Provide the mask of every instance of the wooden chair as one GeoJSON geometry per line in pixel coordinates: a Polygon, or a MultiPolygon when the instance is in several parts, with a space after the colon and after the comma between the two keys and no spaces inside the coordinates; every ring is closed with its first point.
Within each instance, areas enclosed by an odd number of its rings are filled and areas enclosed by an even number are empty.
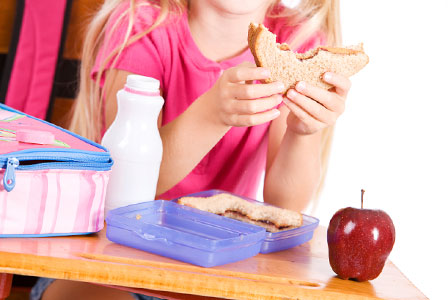
{"type": "MultiPolygon", "coordinates": [[[[47,120],[55,124],[66,128],[69,121],[69,113],[73,104],[73,100],[76,95],[78,80],[78,70],[80,62],[84,32],[85,27],[91,17],[105,0],[73,0],[71,7],[70,15],[62,57],[58,64],[54,80],[54,90],[53,97],[47,116],[47,120]]],[[[3,72],[9,48],[10,47],[16,9],[17,0],[0,0],[0,77],[3,72]]]]}

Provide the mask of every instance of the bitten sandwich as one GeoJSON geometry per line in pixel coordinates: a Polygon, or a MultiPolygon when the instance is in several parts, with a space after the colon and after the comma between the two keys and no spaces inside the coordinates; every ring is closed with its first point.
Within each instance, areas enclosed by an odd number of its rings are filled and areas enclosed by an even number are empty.
{"type": "Polygon", "coordinates": [[[293,211],[272,206],[263,205],[247,201],[231,194],[222,193],[208,197],[183,197],[178,200],[178,203],[184,205],[242,221],[263,227],[270,232],[276,232],[290,229],[302,226],[302,215],[298,212],[293,211]]]}
{"type": "Polygon", "coordinates": [[[286,87],[285,92],[290,88],[293,88],[298,81],[306,81],[313,85],[327,89],[333,87],[322,80],[322,75],[329,71],[347,76],[348,77],[358,72],[369,62],[369,58],[364,52],[362,44],[344,48],[325,47],[321,46],[303,53],[294,53],[286,43],[280,44],[276,42],[276,35],[270,32],[264,25],[251,23],[249,27],[248,36],[248,43],[255,60],[257,66],[268,68],[271,73],[271,77],[266,82],[282,81],[286,87]]]}

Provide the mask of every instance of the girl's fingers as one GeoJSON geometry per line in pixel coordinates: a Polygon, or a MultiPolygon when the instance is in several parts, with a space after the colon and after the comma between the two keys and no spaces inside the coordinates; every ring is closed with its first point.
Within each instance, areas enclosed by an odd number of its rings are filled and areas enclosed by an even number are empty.
{"type": "Polygon", "coordinates": [[[270,76],[270,72],[268,69],[260,67],[253,67],[242,64],[236,67],[231,68],[226,71],[227,80],[233,83],[237,83],[252,80],[259,80],[268,79],[270,76]]]}
{"type": "Polygon", "coordinates": [[[351,81],[346,77],[342,75],[335,73],[330,72],[326,72],[323,76],[323,80],[328,83],[334,85],[335,91],[339,96],[346,98],[347,94],[351,87],[351,81]]]}
{"type": "Polygon", "coordinates": [[[277,109],[274,109],[266,111],[259,113],[246,115],[240,114],[236,114],[230,115],[230,118],[229,123],[231,126],[242,127],[246,127],[258,125],[271,121],[276,118],[280,115],[280,111],[277,109]]]}
{"type": "MultiPolygon", "coordinates": [[[[345,108],[345,104],[344,99],[346,98],[336,96],[333,92],[314,86],[303,81],[296,84],[295,90],[299,92],[299,93],[308,97],[316,101],[329,110],[339,113],[343,112],[345,108]]],[[[289,90],[293,92],[294,90],[289,90]]]]}
{"type": "Polygon", "coordinates": [[[289,100],[298,106],[304,111],[312,117],[318,121],[327,124],[333,124],[336,120],[336,114],[328,109],[321,105],[317,102],[297,92],[293,89],[290,89],[287,93],[287,99],[289,100]]]}
{"type": "Polygon", "coordinates": [[[284,84],[281,82],[272,82],[274,83],[262,84],[234,84],[232,88],[233,88],[233,96],[237,99],[254,99],[261,98],[277,94],[283,93],[284,89],[284,84]]]}
{"type": "Polygon", "coordinates": [[[233,103],[235,112],[239,114],[254,114],[266,111],[272,109],[278,105],[282,102],[282,96],[278,95],[273,95],[273,96],[251,100],[234,100],[233,103]]]}
{"type": "Polygon", "coordinates": [[[285,97],[283,100],[285,104],[289,109],[302,123],[306,124],[306,127],[310,128],[314,128],[316,129],[325,127],[324,126],[324,124],[314,118],[301,108],[289,99],[285,97]]]}

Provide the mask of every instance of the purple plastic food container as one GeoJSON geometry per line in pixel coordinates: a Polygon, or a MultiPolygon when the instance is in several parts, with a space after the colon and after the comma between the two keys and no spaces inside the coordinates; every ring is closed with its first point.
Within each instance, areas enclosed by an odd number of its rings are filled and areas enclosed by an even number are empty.
{"type": "MultiPolygon", "coordinates": [[[[301,227],[291,229],[273,233],[267,231],[264,240],[261,246],[260,253],[269,253],[283,250],[300,245],[312,239],[314,231],[317,227],[319,223],[319,219],[306,215],[302,214],[303,218],[303,223],[301,227]]],[[[224,193],[231,194],[258,205],[268,205],[268,204],[245,197],[220,190],[210,190],[191,194],[188,197],[209,197],[218,194],[224,193]]],[[[178,199],[172,200],[177,201],[178,199]]]]}
{"type": "Polygon", "coordinates": [[[111,210],[106,217],[107,227],[106,234],[109,240],[117,243],[204,267],[210,267],[238,261],[254,256],[260,252],[261,245],[266,233],[265,229],[258,226],[244,223],[189,207],[183,206],[170,201],[156,200],[127,206],[111,210]]]}

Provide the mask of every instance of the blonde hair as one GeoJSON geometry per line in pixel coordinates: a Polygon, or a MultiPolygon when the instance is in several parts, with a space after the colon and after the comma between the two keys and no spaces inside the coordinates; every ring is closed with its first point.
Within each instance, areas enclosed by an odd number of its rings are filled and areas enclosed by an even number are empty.
{"type": "MultiPolygon", "coordinates": [[[[187,8],[189,0],[162,0],[158,1],[128,0],[130,6],[116,18],[115,24],[109,24],[113,19],[111,17],[123,0],[106,0],[99,11],[94,16],[88,27],[84,42],[81,61],[80,80],[78,95],[75,102],[71,122],[69,128],[70,130],[96,142],[100,142],[104,119],[103,108],[104,91],[101,90],[100,83],[105,71],[106,66],[112,69],[121,53],[129,45],[146,35],[164,22],[169,15],[183,13],[187,8]],[[95,80],[91,79],[90,75],[101,47],[107,44],[113,31],[128,17],[127,30],[122,43],[104,58],[98,69],[95,80]],[[135,21],[136,8],[143,5],[152,5],[160,8],[160,12],[154,23],[144,31],[131,36],[132,29],[135,21]],[[106,26],[112,26],[110,32],[106,32],[106,26]]],[[[276,8],[280,4],[281,0],[275,0],[268,11],[270,17],[286,17],[290,26],[301,24],[299,32],[287,42],[294,48],[319,30],[325,34],[327,44],[333,46],[339,46],[341,42],[341,35],[339,13],[339,0],[301,0],[297,6],[292,8],[285,8],[276,13],[276,8]]],[[[322,175],[316,198],[322,189],[328,164],[331,142],[333,134],[333,127],[324,130],[322,137],[321,159],[322,175]]]]}

